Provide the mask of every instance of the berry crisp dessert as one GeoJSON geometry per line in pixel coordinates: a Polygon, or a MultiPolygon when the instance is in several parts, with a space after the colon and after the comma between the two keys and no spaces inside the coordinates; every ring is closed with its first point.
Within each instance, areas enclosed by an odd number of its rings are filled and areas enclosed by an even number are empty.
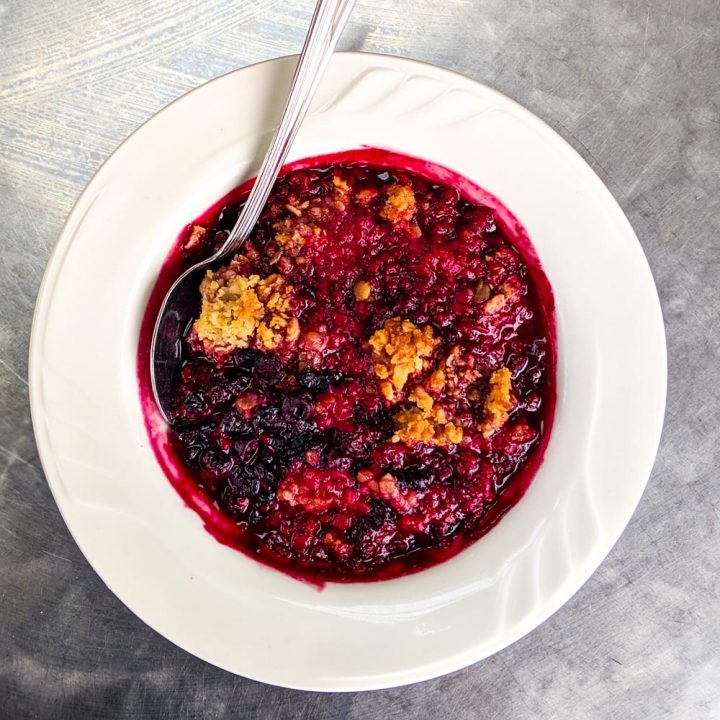
{"type": "MultiPolygon", "coordinates": [[[[312,582],[388,579],[446,560],[490,529],[524,493],[540,462],[550,433],[555,397],[555,354],[552,292],[521,226],[497,200],[445,169],[396,154],[365,149],[290,165],[278,180],[255,231],[234,258],[206,274],[198,290],[198,311],[185,336],[184,360],[161,461],[179,491],[219,539],[276,568],[312,582]]],[[[246,188],[239,188],[188,226],[162,272],[147,311],[138,353],[141,385],[147,387],[149,333],[164,291],[183,269],[212,253],[223,242],[236,220],[246,188]]]]}

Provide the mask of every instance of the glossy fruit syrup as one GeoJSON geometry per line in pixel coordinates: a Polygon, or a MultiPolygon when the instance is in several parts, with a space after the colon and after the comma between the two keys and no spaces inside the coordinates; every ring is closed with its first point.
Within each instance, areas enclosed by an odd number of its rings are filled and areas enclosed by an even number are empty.
{"type": "Polygon", "coordinates": [[[540,462],[549,436],[555,401],[554,307],[551,289],[522,227],[496,199],[445,168],[383,150],[363,149],[295,162],[279,179],[255,231],[236,258],[207,277],[199,289],[197,319],[185,337],[185,363],[178,382],[170,429],[159,423],[149,386],[149,341],[160,300],[182,269],[208,255],[223,241],[235,221],[248,187],[240,187],[187,226],[164,266],[149,303],[140,337],[138,371],[146,423],[159,461],[181,496],[200,514],[214,537],[276,568],[312,582],[388,579],[446,560],[490,529],[524,494],[540,462]]]}

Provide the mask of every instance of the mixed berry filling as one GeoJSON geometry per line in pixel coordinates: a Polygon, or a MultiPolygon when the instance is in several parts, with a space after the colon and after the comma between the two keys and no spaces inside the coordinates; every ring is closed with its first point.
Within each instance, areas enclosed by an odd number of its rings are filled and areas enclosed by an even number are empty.
{"type": "MultiPolygon", "coordinates": [[[[198,313],[185,338],[185,360],[176,391],[170,434],[172,446],[202,492],[235,528],[233,544],[272,565],[304,577],[348,581],[391,577],[433,564],[453,554],[487,530],[523,492],[544,448],[554,404],[554,379],[551,296],[536,284],[542,270],[511,241],[493,208],[462,198],[458,190],[412,171],[376,166],[361,156],[324,166],[291,169],[279,179],[256,229],[239,254],[224,266],[208,272],[200,287],[198,313]]],[[[182,239],[179,266],[192,264],[219,247],[237,218],[240,204],[236,196],[189,226],[182,239]]]]}

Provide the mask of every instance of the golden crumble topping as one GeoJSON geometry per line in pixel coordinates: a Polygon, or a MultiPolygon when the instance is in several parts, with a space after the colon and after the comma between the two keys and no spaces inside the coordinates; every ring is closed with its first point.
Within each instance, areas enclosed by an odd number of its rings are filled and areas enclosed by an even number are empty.
{"type": "Polygon", "coordinates": [[[395,184],[389,186],[386,191],[387,197],[383,206],[380,211],[380,216],[394,224],[402,222],[408,222],[413,218],[416,208],[416,199],[412,189],[404,185],[395,184]]]}
{"type": "Polygon", "coordinates": [[[463,428],[448,421],[445,411],[441,408],[436,407],[433,398],[421,388],[417,387],[409,394],[409,401],[415,404],[415,407],[399,411],[394,417],[396,431],[393,437],[394,442],[402,441],[411,445],[421,442],[428,444],[443,446],[449,443],[457,444],[463,439],[463,428]]]}
{"type": "Polygon", "coordinates": [[[381,392],[387,399],[392,399],[394,395],[393,389],[401,391],[410,375],[423,369],[426,364],[426,360],[432,353],[437,343],[430,326],[418,327],[410,321],[396,317],[388,320],[371,336],[369,343],[373,350],[373,371],[382,382],[378,384],[381,392]]]}
{"type": "Polygon", "coordinates": [[[297,318],[291,316],[290,299],[293,289],[280,274],[274,274],[262,279],[259,275],[244,276],[228,267],[214,272],[209,270],[200,286],[202,301],[200,314],[193,327],[196,334],[206,349],[222,353],[248,347],[252,341],[258,349],[273,350],[284,341],[293,342],[298,338],[300,330],[297,318]]]}
{"type": "Polygon", "coordinates": [[[337,191],[343,194],[349,192],[350,188],[349,184],[341,177],[339,175],[335,174],[332,179],[333,184],[337,191]]]}
{"type": "MultiPolygon", "coordinates": [[[[287,217],[272,224],[275,231],[275,240],[282,249],[289,255],[294,257],[298,255],[305,244],[307,238],[321,233],[320,228],[309,225],[296,219],[287,217]]],[[[288,206],[288,209],[292,208],[297,209],[292,206],[288,206]]]]}
{"type": "Polygon", "coordinates": [[[508,368],[504,367],[493,372],[490,379],[490,389],[484,405],[486,420],[479,426],[485,438],[490,436],[506,423],[509,417],[509,413],[514,404],[511,392],[511,374],[508,368]]]}
{"type": "Polygon", "coordinates": [[[426,418],[424,413],[418,407],[414,407],[409,409],[399,411],[394,417],[396,431],[393,437],[393,441],[402,441],[412,445],[421,442],[427,444],[434,444],[435,438],[435,429],[434,425],[430,419],[426,418]]]}
{"type": "Polygon", "coordinates": [[[440,393],[443,389],[445,385],[446,380],[446,376],[445,372],[443,368],[438,368],[431,374],[428,380],[428,387],[436,393],[440,393]]]}
{"type": "Polygon", "coordinates": [[[409,398],[410,402],[414,402],[422,412],[428,414],[433,410],[434,404],[433,398],[421,387],[417,387],[410,393],[409,398]]]}

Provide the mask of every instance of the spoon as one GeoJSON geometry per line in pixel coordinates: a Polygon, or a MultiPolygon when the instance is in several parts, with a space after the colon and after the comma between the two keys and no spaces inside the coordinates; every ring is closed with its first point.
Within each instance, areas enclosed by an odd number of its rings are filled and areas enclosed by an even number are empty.
{"type": "Polygon", "coordinates": [[[295,72],[286,104],[256,179],[236,223],[224,244],[211,256],[187,269],[173,284],[164,299],[159,311],[152,338],[150,358],[151,383],[157,405],[165,420],[169,422],[175,384],[182,364],[183,336],[196,311],[200,281],[208,268],[235,254],[252,231],[258,220],[324,72],[356,0],[318,0],[295,72]]]}

